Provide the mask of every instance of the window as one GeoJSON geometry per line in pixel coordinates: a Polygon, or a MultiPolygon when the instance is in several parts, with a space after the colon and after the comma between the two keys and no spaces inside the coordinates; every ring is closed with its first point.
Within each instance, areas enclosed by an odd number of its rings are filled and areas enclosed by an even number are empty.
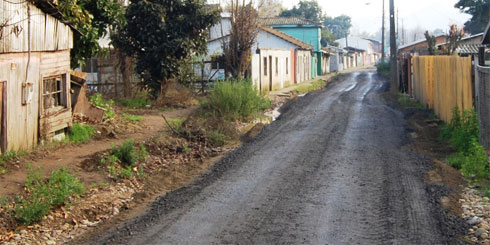
{"type": "Polygon", "coordinates": [[[275,72],[277,76],[278,74],[278,57],[276,57],[275,60],[275,72]]]}
{"type": "Polygon", "coordinates": [[[66,108],[66,104],[64,99],[64,95],[65,85],[63,84],[63,80],[62,76],[53,77],[47,78],[43,80],[43,107],[46,113],[54,110],[66,108]]]}
{"type": "Polygon", "coordinates": [[[286,58],[286,63],[285,61],[286,65],[286,74],[288,74],[288,58],[286,58]]]}
{"type": "Polygon", "coordinates": [[[82,71],[88,73],[97,73],[98,71],[98,59],[96,58],[89,58],[86,63],[83,67],[82,71]]]}
{"type": "Polygon", "coordinates": [[[267,57],[264,57],[264,75],[267,76],[267,57]]]}

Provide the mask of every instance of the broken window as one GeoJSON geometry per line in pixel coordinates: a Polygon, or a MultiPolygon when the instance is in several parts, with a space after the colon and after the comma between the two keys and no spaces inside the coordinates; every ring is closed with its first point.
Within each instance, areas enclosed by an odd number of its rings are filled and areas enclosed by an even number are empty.
{"type": "Polygon", "coordinates": [[[58,109],[66,108],[66,104],[64,100],[64,87],[63,80],[62,76],[57,76],[55,77],[51,77],[43,80],[43,107],[46,113],[47,112],[58,109]]]}

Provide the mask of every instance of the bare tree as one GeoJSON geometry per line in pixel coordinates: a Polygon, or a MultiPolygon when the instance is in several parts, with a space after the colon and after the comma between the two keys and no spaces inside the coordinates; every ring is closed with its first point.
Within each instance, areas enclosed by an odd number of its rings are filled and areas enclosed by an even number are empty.
{"type": "Polygon", "coordinates": [[[454,24],[450,26],[450,28],[447,39],[447,53],[448,55],[452,55],[455,53],[461,42],[461,40],[465,33],[464,34],[464,29],[459,29],[457,25],[454,24]]]}
{"type": "Polygon", "coordinates": [[[222,39],[222,45],[225,70],[227,74],[231,74],[232,77],[237,78],[243,78],[245,73],[250,66],[251,48],[256,40],[258,32],[258,13],[253,4],[253,1],[247,2],[244,0],[240,4],[239,0],[231,0],[231,3],[228,8],[231,15],[231,28],[229,36],[222,39]]]}
{"type": "Polygon", "coordinates": [[[277,0],[261,0],[260,4],[259,2],[258,14],[260,18],[274,17],[279,16],[279,15],[283,9],[283,7],[281,1],[277,0]]]}
{"type": "Polygon", "coordinates": [[[428,31],[426,31],[424,35],[425,35],[428,45],[428,49],[429,55],[435,55],[436,45],[436,37],[434,35],[430,35],[428,31]]]}

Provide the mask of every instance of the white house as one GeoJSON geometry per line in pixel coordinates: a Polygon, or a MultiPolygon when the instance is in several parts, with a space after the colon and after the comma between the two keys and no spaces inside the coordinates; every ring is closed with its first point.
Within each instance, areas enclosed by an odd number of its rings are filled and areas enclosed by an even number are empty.
{"type": "Polygon", "coordinates": [[[311,58],[311,53],[314,49],[314,47],[290,36],[278,30],[261,26],[258,34],[256,43],[252,48],[252,83],[261,91],[269,91],[279,89],[295,83],[300,83],[310,79],[311,75],[311,66],[310,62],[311,58]]]}

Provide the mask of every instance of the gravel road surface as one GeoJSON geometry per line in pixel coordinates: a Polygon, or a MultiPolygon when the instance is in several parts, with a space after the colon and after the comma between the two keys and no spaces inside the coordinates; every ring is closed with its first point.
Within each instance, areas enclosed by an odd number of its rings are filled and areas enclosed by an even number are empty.
{"type": "Polygon", "coordinates": [[[329,85],[322,91],[311,93],[286,105],[280,117],[270,125],[254,140],[242,146],[221,160],[210,172],[189,186],[164,196],[154,204],[149,212],[107,233],[93,238],[94,243],[107,244],[323,244],[459,244],[453,224],[445,220],[437,204],[437,199],[432,196],[435,187],[425,183],[424,176],[431,166],[430,160],[402,147],[408,143],[406,124],[402,113],[385,104],[381,96],[387,89],[386,81],[371,72],[361,72],[346,75],[329,85]]]}

